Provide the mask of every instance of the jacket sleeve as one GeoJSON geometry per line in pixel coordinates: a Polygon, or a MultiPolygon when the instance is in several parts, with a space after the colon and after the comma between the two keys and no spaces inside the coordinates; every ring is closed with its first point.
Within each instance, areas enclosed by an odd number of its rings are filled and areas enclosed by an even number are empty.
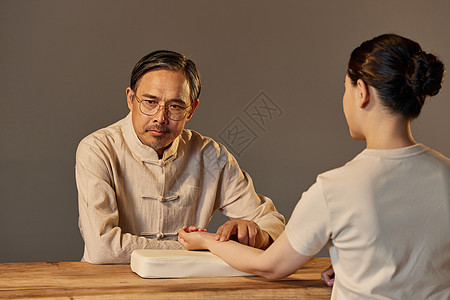
{"type": "Polygon", "coordinates": [[[146,248],[159,249],[184,249],[176,240],[157,240],[122,232],[119,226],[119,217],[111,165],[111,155],[105,146],[86,138],[79,144],[76,155],[75,173],[78,192],[79,224],[80,231],[85,243],[85,250],[83,261],[97,264],[112,263],[129,263],[133,250],[146,248]]]}
{"type": "Polygon", "coordinates": [[[219,209],[226,216],[233,219],[240,219],[251,220],[258,224],[260,228],[268,233],[274,241],[281,234],[285,226],[285,219],[276,209],[271,199],[265,196],[256,194],[251,177],[245,171],[241,170],[235,158],[225,149],[223,149],[220,160],[226,162],[222,165],[221,184],[220,182],[221,205],[219,209]]]}

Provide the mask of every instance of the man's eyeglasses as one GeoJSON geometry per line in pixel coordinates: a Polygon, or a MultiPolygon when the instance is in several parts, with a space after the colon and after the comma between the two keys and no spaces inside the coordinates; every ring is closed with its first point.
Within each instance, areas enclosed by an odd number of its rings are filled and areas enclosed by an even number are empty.
{"type": "Polygon", "coordinates": [[[183,120],[190,111],[188,108],[192,105],[184,106],[180,105],[176,103],[169,103],[164,105],[160,105],[157,101],[151,100],[141,100],[135,93],[134,96],[139,104],[140,111],[144,114],[148,116],[155,116],[160,110],[164,106],[166,115],[169,119],[175,121],[179,121],[183,120]]]}

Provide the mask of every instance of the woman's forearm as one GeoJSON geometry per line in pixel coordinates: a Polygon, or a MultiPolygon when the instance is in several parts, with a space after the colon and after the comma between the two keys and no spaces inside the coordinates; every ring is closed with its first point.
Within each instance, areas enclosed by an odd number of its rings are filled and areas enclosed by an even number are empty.
{"type": "Polygon", "coordinates": [[[206,232],[195,232],[189,233],[182,229],[179,232],[179,242],[188,250],[208,249],[213,253],[235,268],[241,271],[258,275],[271,279],[277,279],[285,277],[293,273],[303,266],[312,256],[305,256],[295,251],[292,247],[284,231],[277,240],[267,249],[263,250],[244,245],[234,241],[218,241],[214,234],[206,232]]]}
{"type": "Polygon", "coordinates": [[[207,247],[210,251],[221,258],[231,266],[244,272],[258,275],[266,277],[266,273],[270,273],[270,266],[261,259],[262,254],[263,255],[264,251],[260,249],[247,246],[231,240],[225,242],[221,242],[214,240],[210,240],[207,247]]]}
{"type": "Polygon", "coordinates": [[[265,277],[271,279],[277,279],[285,277],[293,273],[303,266],[313,256],[305,256],[295,251],[290,244],[285,233],[284,233],[265,251],[244,245],[233,241],[219,242],[214,239],[208,239],[205,246],[213,253],[235,268],[245,272],[265,277]]]}

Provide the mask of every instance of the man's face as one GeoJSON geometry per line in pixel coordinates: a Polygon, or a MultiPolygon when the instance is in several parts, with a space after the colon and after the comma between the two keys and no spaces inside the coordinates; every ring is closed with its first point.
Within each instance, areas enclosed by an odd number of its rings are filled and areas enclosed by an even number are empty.
{"type": "Polygon", "coordinates": [[[147,73],[141,78],[136,89],[136,94],[139,99],[143,101],[149,100],[155,101],[162,106],[173,103],[177,103],[183,106],[189,106],[187,115],[183,120],[177,121],[170,120],[167,116],[167,112],[165,108],[161,107],[159,111],[153,116],[147,116],[140,111],[139,103],[134,95],[134,92],[128,87],[126,91],[128,107],[132,113],[132,121],[135,132],[142,143],[154,149],[161,158],[165,149],[169,147],[174,140],[180,135],[184,128],[186,121],[190,119],[194,111],[198,104],[198,99],[192,104],[190,98],[190,88],[187,80],[182,72],[178,72],[166,70],[155,70],[147,73]]]}

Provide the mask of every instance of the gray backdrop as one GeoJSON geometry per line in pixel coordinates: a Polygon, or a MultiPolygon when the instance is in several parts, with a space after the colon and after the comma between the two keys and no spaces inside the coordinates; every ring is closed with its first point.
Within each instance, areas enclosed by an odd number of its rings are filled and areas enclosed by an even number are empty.
{"type": "MultiPolygon", "coordinates": [[[[280,212],[288,219],[301,194],[313,183],[317,174],[344,164],[364,148],[364,143],[350,139],[341,106],[346,66],[351,51],[363,41],[385,32],[394,32],[419,41],[424,49],[438,53],[443,61],[450,65],[450,1],[383,0],[309,1],[90,1],[34,1],[0,0],[0,85],[1,89],[0,128],[1,145],[0,150],[0,262],[33,261],[75,261],[81,258],[83,244],[77,226],[77,194],[74,177],[74,156],[77,145],[84,136],[125,116],[127,112],[125,93],[132,67],[145,54],[156,49],[170,49],[184,53],[198,64],[203,78],[203,90],[197,111],[187,126],[223,143],[235,154],[242,168],[251,174],[257,191],[272,198],[280,212]]],[[[413,124],[414,138],[449,157],[450,100],[448,78],[441,92],[426,105],[421,116],[413,124]]],[[[210,229],[214,230],[224,218],[214,217],[210,229]]]]}

